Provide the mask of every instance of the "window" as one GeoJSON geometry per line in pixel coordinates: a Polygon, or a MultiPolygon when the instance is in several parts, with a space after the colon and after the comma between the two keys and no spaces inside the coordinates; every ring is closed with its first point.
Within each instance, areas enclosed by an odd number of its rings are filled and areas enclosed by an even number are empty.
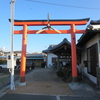
{"type": "Polygon", "coordinates": [[[52,59],[52,63],[56,63],[56,59],[58,58],[54,57],[52,59]]]}
{"type": "Polygon", "coordinates": [[[90,48],[88,48],[87,51],[87,56],[88,64],[88,68],[87,68],[89,73],[91,73],[91,69],[90,60],[90,48]]]}
{"type": "Polygon", "coordinates": [[[89,73],[94,76],[96,76],[96,69],[98,61],[98,47],[97,43],[91,46],[92,47],[87,48],[87,62],[88,68],[87,66],[88,73],[89,73]]]}

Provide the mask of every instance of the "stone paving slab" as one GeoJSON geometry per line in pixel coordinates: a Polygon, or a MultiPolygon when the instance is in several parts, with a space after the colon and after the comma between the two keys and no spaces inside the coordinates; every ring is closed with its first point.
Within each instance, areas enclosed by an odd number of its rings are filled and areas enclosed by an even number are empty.
{"type": "Polygon", "coordinates": [[[85,97],[94,97],[95,96],[100,97],[99,92],[97,93],[98,92],[94,90],[91,86],[84,82],[85,83],[80,82],[82,83],[77,82],[79,83],[75,83],[71,82],[72,83],[68,83],[68,84],[74,93],[77,95],[85,97]]]}
{"type": "Polygon", "coordinates": [[[64,96],[60,97],[60,100],[100,100],[100,98],[98,97],[83,97],[79,96],[81,97],[75,96],[64,96]]]}

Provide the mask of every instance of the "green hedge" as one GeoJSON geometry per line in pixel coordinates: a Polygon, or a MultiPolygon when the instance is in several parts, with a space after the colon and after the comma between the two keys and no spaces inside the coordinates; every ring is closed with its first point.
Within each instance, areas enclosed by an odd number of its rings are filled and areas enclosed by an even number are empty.
{"type": "Polygon", "coordinates": [[[6,63],[8,61],[1,59],[0,60],[0,64],[6,63]]]}
{"type": "Polygon", "coordinates": [[[57,71],[56,73],[58,77],[64,77],[65,76],[63,72],[61,71],[57,71]]]}
{"type": "Polygon", "coordinates": [[[42,62],[41,65],[42,68],[45,68],[46,64],[46,62],[42,62]]]}

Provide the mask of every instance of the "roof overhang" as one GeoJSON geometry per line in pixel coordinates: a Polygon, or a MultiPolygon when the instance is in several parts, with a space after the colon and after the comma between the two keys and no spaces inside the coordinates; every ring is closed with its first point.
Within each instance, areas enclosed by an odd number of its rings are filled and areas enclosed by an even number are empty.
{"type": "Polygon", "coordinates": [[[44,60],[46,58],[25,58],[28,59],[35,59],[40,60],[44,60]]]}
{"type": "Polygon", "coordinates": [[[81,36],[81,37],[78,41],[77,46],[82,46],[91,39],[97,34],[97,32],[89,31],[87,32],[81,36]]]}
{"type": "Polygon", "coordinates": [[[94,20],[92,20],[89,25],[88,25],[86,29],[86,33],[84,33],[78,41],[77,46],[82,46],[91,39],[97,34],[100,33],[100,20],[92,21],[94,20]]]}

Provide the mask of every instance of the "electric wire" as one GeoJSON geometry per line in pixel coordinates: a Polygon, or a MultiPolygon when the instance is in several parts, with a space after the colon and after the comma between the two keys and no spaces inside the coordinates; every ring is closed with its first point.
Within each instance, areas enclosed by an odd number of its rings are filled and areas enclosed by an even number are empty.
{"type": "Polygon", "coordinates": [[[68,7],[77,8],[86,9],[99,10],[100,10],[100,8],[96,8],[84,7],[75,6],[67,5],[59,4],[46,2],[39,1],[33,0],[24,0],[27,1],[39,3],[52,5],[59,6],[68,7]]]}

